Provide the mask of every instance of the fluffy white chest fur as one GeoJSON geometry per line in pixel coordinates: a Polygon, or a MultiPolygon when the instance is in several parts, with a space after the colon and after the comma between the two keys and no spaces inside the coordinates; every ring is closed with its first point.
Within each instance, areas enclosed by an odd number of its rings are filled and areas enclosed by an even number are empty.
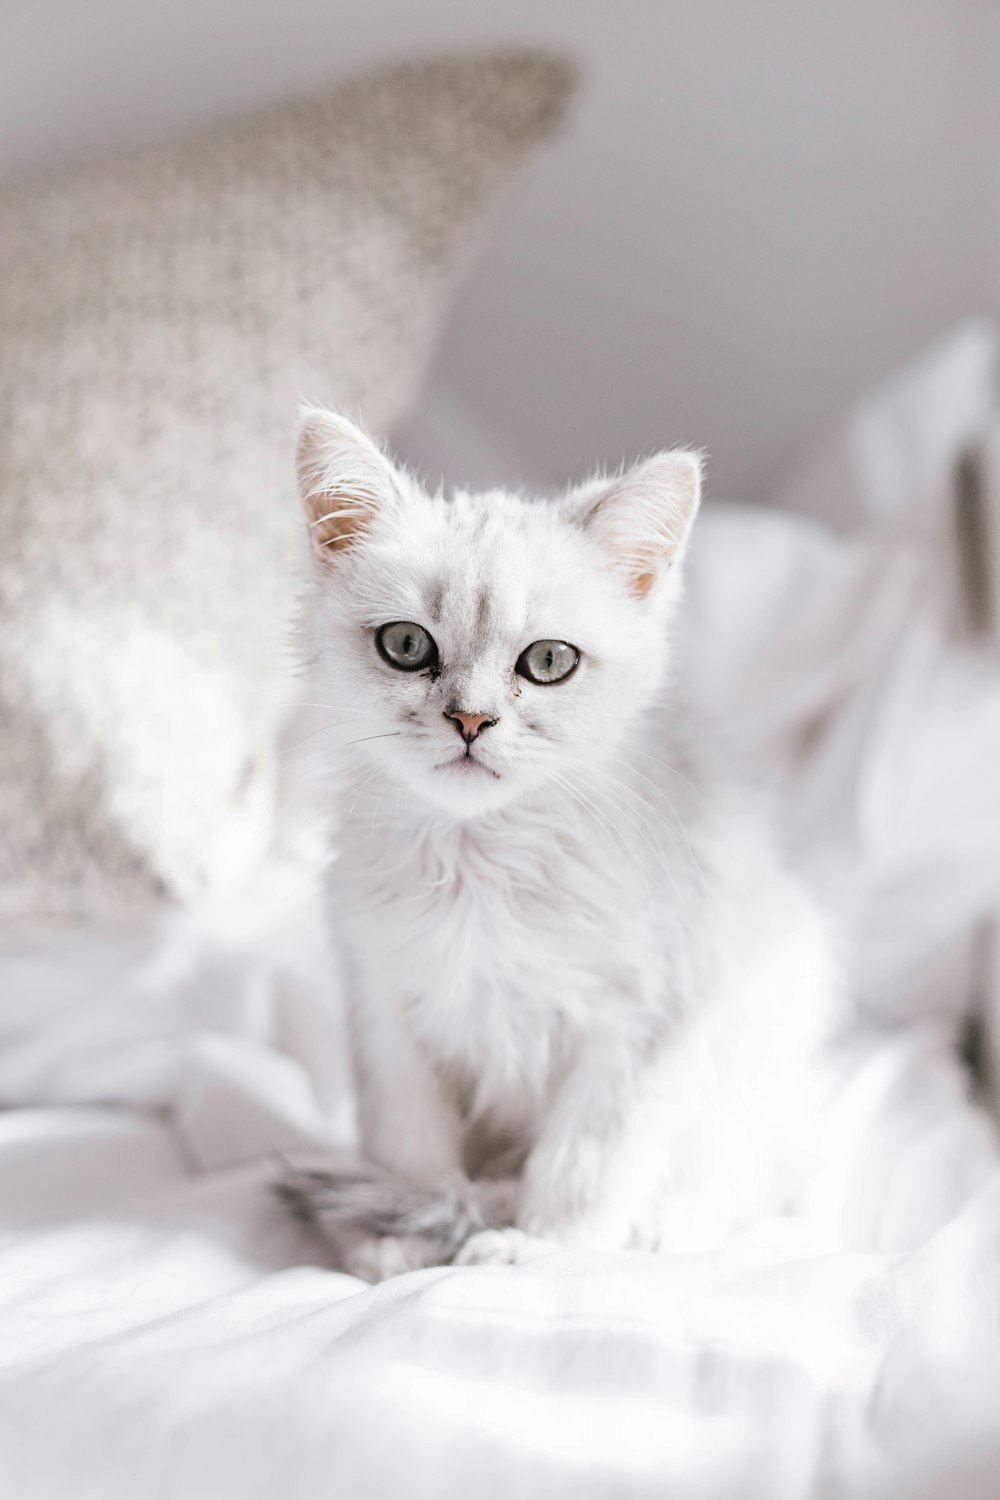
{"type": "Polygon", "coordinates": [[[698,500],[698,465],[689,454],[663,454],[616,481],[596,481],[549,503],[507,495],[429,497],[344,419],[313,412],[304,429],[299,468],[318,559],[304,614],[310,697],[324,718],[312,747],[336,771],[337,855],[330,879],[330,913],[346,956],[361,1134],[366,1156],[403,1185],[448,1186],[504,1179],[502,1223],[518,1234],[602,1246],[666,1243],[693,1205],[730,1223],[791,1207],[808,1167],[810,1097],[838,1006],[821,919],[779,866],[752,812],[703,769],[708,757],[667,686],[671,615],[678,601],[682,557],[698,500]]]}
{"type": "Polygon", "coordinates": [[[438,814],[388,817],[376,791],[360,802],[342,831],[342,855],[331,889],[365,993],[376,993],[447,1075],[469,1115],[490,1114],[527,1121],[543,1108],[573,1051],[586,1039],[601,1036],[612,1046],[628,1041],[654,1022],[654,991],[662,978],[649,947],[649,872],[602,817],[559,793],[475,823],[449,822],[438,814]]]}

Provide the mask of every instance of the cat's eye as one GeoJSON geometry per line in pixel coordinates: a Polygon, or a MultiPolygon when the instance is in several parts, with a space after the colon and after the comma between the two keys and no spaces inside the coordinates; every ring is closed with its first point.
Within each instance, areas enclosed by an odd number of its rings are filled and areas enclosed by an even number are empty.
{"type": "Polygon", "coordinates": [[[423,627],[413,622],[392,622],[381,627],[376,636],[377,649],[384,660],[394,668],[404,671],[415,671],[435,666],[438,660],[437,648],[433,639],[423,627]]]}
{"type": "Polygon", "coordinates": [[[556,640],[541,640],[532,644],[522,653],[516,665],[517,672],[536,684],[547,685],[562,681],[570,675],[578,664],[580,655],[577,649],[569,643],[556,640]]]}

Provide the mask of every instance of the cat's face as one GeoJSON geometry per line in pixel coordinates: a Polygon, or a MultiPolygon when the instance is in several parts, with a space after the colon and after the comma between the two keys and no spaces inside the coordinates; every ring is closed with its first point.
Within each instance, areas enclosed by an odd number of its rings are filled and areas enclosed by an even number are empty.
{"type": "Polygon", "coordinates": [[[678,591],[680,557],[698,502],[698,462],[690,453],[663,454],[614,482],[596,482],[554,501],[532,501],[502,492],[430,497],[345,419],[318,411],[307,414],[300,446],[300,480],[315,553],[315,587],[305,615],[316,700],[328,706],[336,729],[330,739],[354,760],[379,766],[421,798],[456,818],[474,817],[555,782],[586,800],[588,766],[622,746],[657,693],[666,667],[666,618],[678,591]]]}

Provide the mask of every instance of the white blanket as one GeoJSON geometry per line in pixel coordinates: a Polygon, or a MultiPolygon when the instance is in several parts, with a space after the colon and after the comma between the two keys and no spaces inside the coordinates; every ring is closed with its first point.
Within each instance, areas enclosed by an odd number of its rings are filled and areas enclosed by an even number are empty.
{"type": "Polygon", "coordinates": [[[989,1186],[990,1154],[940,1065],[901,1039],[874,1050],[842,1115],[869,1138],[872,1117],[895,1090],[925,1101],[893,1135],[902,1170],[949,1198],[983,1180],[988,1184],[915,1254],[808,1256],[746,1242],[709,1257],[557,1253],[523,1266],[418,1272],[371,1289],[320,1267],[314,1247],[276,1211],[265,1190],[269,1162],[193,1174],[183,1133],[152,1116],[101,1107],[21,1110],[0,1118],[0,1493],[22,1500],[311,1500],[472,1495],[488,1500],[645,1496],[782,1497],[996,1495],[1000,1449],[1000,1181],[989,1186]]]}
{"type": "Polygon", "coordinates": [[[829,1160],[816,1189],[866,1225],[871,1252],[819,1255],[770,1229],[709,1256],[552,1254],[520,1267],[422,1271],[373,1289],[323,1268],[321,1248],[286,1217],[267,1189],[282,1153],[351,1143],[332,964],[323,947],[307,862],[275,858],[244,891],[206,911],[164,918],[145,932],[70,934],[0,950],[0,1144],[0,1496],[14,1500],[274,1500],[608,1497],[983,1496],[1000,1494],[1000,1172],[993,1134],[970,1104],[949,1044],[967,997],[964,957],[977,922],[1000,903],[1000,672],[950,643],[926,547],[890,548],[879,534],[838,541],[808,522],[723,507],[707,518],[692,564],[686,651],[710,706],[727,705],[730,736],[747,762],[767,768],[794,858],[839,908],[853,941],[852,978],[864,1018],[829,1110],[829,1160]]]}

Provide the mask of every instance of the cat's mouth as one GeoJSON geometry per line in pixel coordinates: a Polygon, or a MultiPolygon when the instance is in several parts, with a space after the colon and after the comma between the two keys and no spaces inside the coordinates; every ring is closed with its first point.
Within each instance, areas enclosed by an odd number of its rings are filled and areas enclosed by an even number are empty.
{"type": "Polygon", "coordinates": [[[435,769],[448,770],[466,775],[475,775],[479,773],[484,773],[496,779],[500,779],[499,773],[477,758],[469,750],[464,753],[436,765],[435,769]]]}

